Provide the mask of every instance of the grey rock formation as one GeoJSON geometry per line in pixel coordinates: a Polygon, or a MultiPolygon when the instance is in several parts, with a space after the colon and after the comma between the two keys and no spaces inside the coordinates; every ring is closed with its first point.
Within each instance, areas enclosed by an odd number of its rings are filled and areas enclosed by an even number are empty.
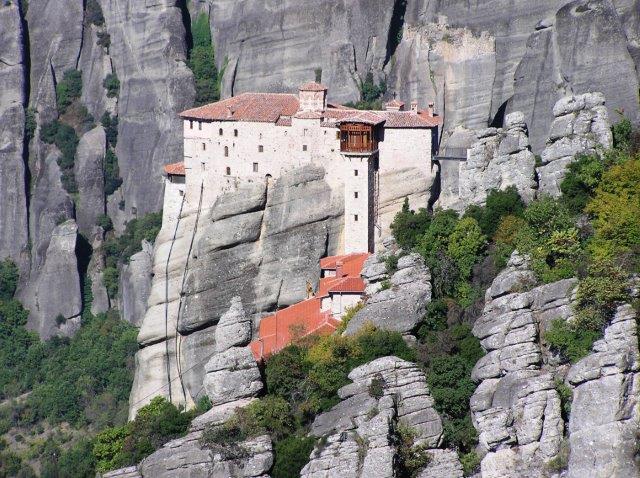
{"type": "Polygon", "coordinates": [[[363,276],[368,282],[367,290],[373,293],[366,301],[365,305],[349,322],[345,333],[349,335],[355,333],[368,323],[384,329],[400,332],[404,334],[410,333],[417,325],[423,317],[427,306],[431,299],[431,275],[418,253],[413,253],[399,258],[396,272],[388,279],[390,287],[386,289],[381,288],[381,281],[371,288],[373,281],[382,275],[384,265],[377,259],[368,259],[363,276]]]}
{"type": "Polygon", "coordinates": [[[394,0],[366,0],[327,2],[320,0],[306,0],[302,2],[254,2],[246,0],[213,0],[211,14],[213,41],[216,46],[218,68],[226,66],[222,91],[224,97],[247,91],[292,91],[304,82],[315,79],[315,69],[321,69],[323,82],[332,86],[329,100],[341,102],[355,99],[358,95],[357,75],[364,77],[370,68],[380,71],[388,59],[387,51],[394,5],[394,0]]]}
{"type": "Polygon", "coordinates": [[[394,467],[395,447],[392,436],[394,427],[400,423],[413,429],[415,433],[415,445],[425,445],[435,457],[420,476],[446,477],[462,477],[462,469],[455,453],[438,449],[443,431],[441,419],[433,407],[433,400],[429,394],[424,373],[413,364],[394,357],[383,357],[356,368],[348,375],[352,383],[341,388],[338,393],[342,401],[327,412],[316,417],[311,429],[311,435],[323,438],[324,444],[317,446],[311,454],[309,463],[301,471],[301,478],[316,478],[330,476],[361,477],[395,477],[394,467]],[[372,384],[375,380],[379,390],[372,394],[372,384]]]}
{"type": "Polygon", "coordinates": [[[136,466],[129,467],[103,474],[101,478],[138,478],[147,477],[170,478],[268,478],[268,473],[273,463],[273,456],[271,440],[268,436],[260,436],[243,442],[237,445],[242,449],[242,457],[235,458],[231,453],[224,454],[224,448],[213,450],[201,445],[202,430],[195,430],[183,437],[171,441],[149,456],[136,466]]]}
{"type": "Polygon", "coordinates": [[[539,180],[539,186],[538,195],[550,195],[556,197],[561,194],[560,185],[568,166],[575,158],[578,153],[590,154],[601,148],[607,149],[613,145],[612,135],[604,96],[600,93],[588,93],[580,95],[564,97],[557,101],[553,108],[555,118],[551,124],[549,135],[546,146],[541,155],[542,165],[536,169],[539,180]]]}
{"type": "Polygon", "coordinates": [[[37,331],[41,338],[49,338],[55,334],[71,335],[79,325],[82,302],[81,297],[79,273],[75,250],[78,230],[77,226],[73,220],[69,220],[56,227],[51,238],[46,254],[46,259],[33,289],[33,296],[26,297],[25,304],[30,313],[27,326],[31,329],[37,331]],[[58,316],[62,316],[65,322],[58,324],[57,321],[58,316]]]}
{"type": "Polygon", "coordinates": [[[489,191],[494,188],[502,190],[510,186],[515,186],[523,200],[528,202],[534,198],[536,185],[535,176],[535,158],[530,149],[529,140],[523,114],[516,112],[506,116],[504,129],[498,129],[492,128],[483,130],[477,133],[478,140],[468,152],[468,159],[459,163],[458,193],[460,200],[458,205],[462,208],[472,204],[483,204],[489,191]]]}
{"type": "Polygon", "coordinates": [[[638,75],[632,54],[634,42],[633,37],[637,39],[639,24],[625,21],[633,2],[613,2],[609,0],[578,0],[567,3],[554,14],[536,27],[527,41],[527,47],[514,76],[514,97],[509,103],[509,111],[523,111],[530,129],[533,148],[536,153],[542,152],[544,141],[549,132],[549,124],[553,119],[551,112],[554,102],[566,94],[599,91],[605,94],[610,117],[614,117],[615,110],[622,108],[631,119],[637,119],[639,114],[638,97],[638,75]],[[631,36],[627,37],[629,29],[633,30],[631,36]]]}
{"type": "Polygon", "coordinates": [[[593,345],[594,352],[571,367],[566,378],[567,382],[574,386],[569,428],[569,439],[570,453],[567,477],[574,478],[587,476],[600,477],[621,477],[639,476],[640,470],[636,457],[637,434],[640,427],[640,413],[638,409],[638,398],[640,394],[640,368],[636,327],[636,314],[630,305],[619,306],[614,318],[605,330],[604,337],[593,345]]]}
{"type": "Polygon", "coordinates": [[[26,174],[24,156],[24,136],[25,114],[24,110],[26,86],[25,81],[24,33],[22,29],[19,7],[15,2],[0,5],[0,82],[2,89],[0,96],[0,259],[8,257],[18,263],[22,262],[22,254],[26,248],[28,240],[26,174]]]}
{"type": "Polygon", "coordinates": [[[78,199],[76,207],[76,220],[78,224],[79,231],[86,236],[89,236],[100,215],[105,213],[104,179],[103,164],[106,148],[106,139],[105,132],[102,126],[97,126],[81,136],[77,149],[74,169],[78,190],[78,199]]]}
{"type": "Polygon", "coordinates": [[[119,288],[120,294],[118,298],[118,307],[122,319],[136,326],[140,326],[145,313],[148,299],[150,294],[152,275],[153,246],[146,241],[142,241],[142,250],[131,256],[129,262],[122,267],[120,275],[120,283],[119,288]]]}
{"type": "Polygon", "coordinates": [[[251,321],[246,315],[239,297],[233,297],[229,310],[220,318],[215,331],[215,354],[210,358],[205,367],[205,375],[203,385],[213,405],[217,406],[257,396],[263,389],[262,378],[255,359],[251,351],[247,346],[252,336],[252,326],[251,321]]]}
{"type": "Polygon", "coordinates": [[[110,208],[116,227],[121,228],[124,222],[132,217],[159,210],[162,203],[162,165],[182,160],[182,121],[176,114],[192,105],[195,93],[192,73],[186,66],[186,38],[180,10],[175,1],[143,2],[132,0],[100,0],[111,42],[109,53],[120,82],[118,109],[119,120],[117,152],[121,176],[123,180],[122,192],[125,203],[125,211],[119,211],[118,207],[110,208]]]}
{"type": "Polygon", "coordinates": [[[572,292],[577,282],[571,279],[536,287],[526,259],[514,252],[505,270],[500,273],[487,291],[483,315],[474,323],[473,332],[480,340],[487,354],[478,361],[472,372],[472,378],[480,383],[470,401],[473,423],[479,433],[479,446],[485,455],[482,461],[482,478],[492,478],[516,476],[529,477],[539,476],[544,464],[559,453],[564,429],[560,408],[560,398],[555,388],[553,374],[543,368],[543,351],[540,344],[540,334],[554,318],[569,318],[572,313],[570,304],[572,292]]]}

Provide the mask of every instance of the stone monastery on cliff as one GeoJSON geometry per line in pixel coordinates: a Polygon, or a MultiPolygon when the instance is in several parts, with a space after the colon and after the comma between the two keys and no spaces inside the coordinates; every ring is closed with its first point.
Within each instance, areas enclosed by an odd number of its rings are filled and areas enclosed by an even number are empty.
{"type": "Polygon", "coordinates": [[[164,219],[171,221],[176,219],[184,202],[190,207],[211,207],[220,194],[236,189],[245,182],[276,180],[285,171],[311,163],[323,166],[326,171],[326,179],[332,188],[344,188],[344,254],[374,252],[377,235],[389,225],[381,225],[378,207],[380,192],[380,174],[392,172],[397,169],[415,168],[431,172],[431,161],[441,119],[433,113],[432,103],[427,110],[419,110],[415,101],[406,112],[403,103],[395,99],[387,103],[384,111],[364,111],[327,103],[327,87],[313,81],[299,87],[299,94],[246,93],[214,103],[182,112],[184,132],[184,162],[165,166],[166,182],[164,205],[164,219]]]}

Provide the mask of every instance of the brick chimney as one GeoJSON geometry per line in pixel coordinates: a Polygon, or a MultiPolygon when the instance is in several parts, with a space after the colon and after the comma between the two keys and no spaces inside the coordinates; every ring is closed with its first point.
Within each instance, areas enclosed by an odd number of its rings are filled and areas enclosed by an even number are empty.
{"type": "Polygon", "coordinates": [[[433,102],[429,102],[428,104],[427,113],[429,117],[433,117],[434,115],[434,104],[433,102]]]}
{"type": "Polygon", "coordinates": [[[326,109],[327,97],[327,89],[324,85],[314,82],[310,82],[304,84],[299,87],[299,111],[322,111],[326,109]]]}
{"type": "Polygon", "coordinates": [[[418,102],[414,100],[414,101],[411,102],[411,111],[417,113],[418,111],[418,102]]]}

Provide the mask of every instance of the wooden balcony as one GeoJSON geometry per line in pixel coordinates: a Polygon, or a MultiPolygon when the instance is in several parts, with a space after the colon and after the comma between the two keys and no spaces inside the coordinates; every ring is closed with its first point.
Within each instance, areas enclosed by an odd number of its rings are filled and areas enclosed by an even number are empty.
{"type": "Polygon", "coordinates": [[[378,139],[377,130],[374,125],[359,123],[342,123],[340,126],[340,150],[344,153],[365,154],[375,152],[378,148],[378,139]]]}

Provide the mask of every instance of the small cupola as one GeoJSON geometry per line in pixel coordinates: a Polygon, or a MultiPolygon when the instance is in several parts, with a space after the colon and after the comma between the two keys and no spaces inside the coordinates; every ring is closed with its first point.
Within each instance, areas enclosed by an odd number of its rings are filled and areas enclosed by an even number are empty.
{"type": "Polygon", "coordinates": [[[385,104],[385,110],[388,111],[403,111],[405,106],[404,102],[401,101],[395,98],[390,101],[386,103],[385,104]]]}
{"type": "Polygon", "coordinates": [[[299,111],[322,111],[326,109],[327,87],[317,82],[309,82],[299,86],[299,104],[300,102],[299,111]]]}

